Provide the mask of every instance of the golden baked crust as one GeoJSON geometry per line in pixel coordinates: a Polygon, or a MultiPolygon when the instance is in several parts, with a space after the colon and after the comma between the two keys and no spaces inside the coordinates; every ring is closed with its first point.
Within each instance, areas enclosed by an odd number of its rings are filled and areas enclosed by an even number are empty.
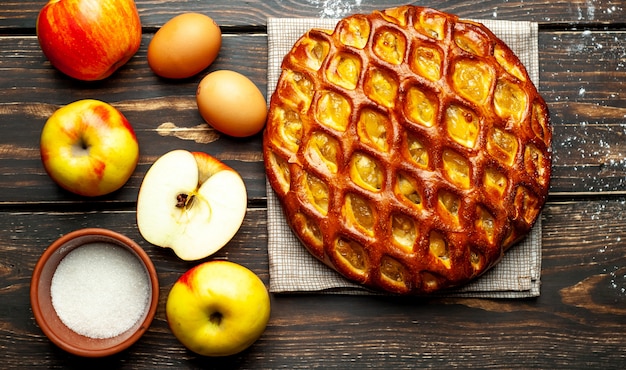
{"type": "Polygon", "coordinates": [[[498,263],[506,250],[529,232],[542,208],[548,192],[551,169],[551,129],[547,107],[515,54],[485,26],[428,8],[405,6],[365,15],[354,15],[341,20],[333,31],[312,29],[300,38],[283,60],[281,75],[271,100],[264,140],[264,157],[268,180],[280,200],[289,225],[311,254],[349,279],[372,288],[402,294],[423,294],[466,283],[498,263]]]}

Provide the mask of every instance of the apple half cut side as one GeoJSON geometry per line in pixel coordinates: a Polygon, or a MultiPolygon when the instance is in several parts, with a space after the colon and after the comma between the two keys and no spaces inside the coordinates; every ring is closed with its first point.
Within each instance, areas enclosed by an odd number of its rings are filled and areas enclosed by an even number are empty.
{"type": "Polygon", "coordinates": [[[179,258],[189,261],[205,258],[215,253],[231,240],[242,224],[247,208],[247,192],[244,182],[237,172],[217,159],[205,153],[182,150],[175,150],[165,154],[156,160],[146,174],[140,187],[137,204],[137,222],[139,230],[144,239],[157,246],[172,249],[179,258]]]}

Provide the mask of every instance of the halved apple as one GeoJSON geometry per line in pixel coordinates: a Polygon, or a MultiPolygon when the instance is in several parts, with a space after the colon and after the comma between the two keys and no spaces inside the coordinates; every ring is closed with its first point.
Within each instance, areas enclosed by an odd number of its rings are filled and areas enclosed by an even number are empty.
{"type": "Polygon", "coordinates": [[[247,192],[244,182],[237,172],[217,159],[205,153],[182,150],[175,150],[165,154],[156,160],[146,174],[140,188],[137,204],[137,222],[140,233],[149,242],[160,247],[171,248],[181,259],[190,261],[205,258],[215,253],[231,240],[242,224],[247,208],[247,192]]]}

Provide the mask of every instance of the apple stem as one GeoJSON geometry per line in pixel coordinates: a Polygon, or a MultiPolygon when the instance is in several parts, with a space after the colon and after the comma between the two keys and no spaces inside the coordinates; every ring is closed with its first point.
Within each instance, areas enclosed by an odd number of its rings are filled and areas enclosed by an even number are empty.
{"type": "Polygon", "coordinates": [[[219,326],[222,320],[223,316],[221,313],[217,312],[212,312],[209,318],[210,322],[218,326],[219,326]]]}
{"type": "Polygon", "coordinates": [[[89,148],[89,146],[82,137],[80,140],[80,145],[83,150],[85,150],[89,148]]]}

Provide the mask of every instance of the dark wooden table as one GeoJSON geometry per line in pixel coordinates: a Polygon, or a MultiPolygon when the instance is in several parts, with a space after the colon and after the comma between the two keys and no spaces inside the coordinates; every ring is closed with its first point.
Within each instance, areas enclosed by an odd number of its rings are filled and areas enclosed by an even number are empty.
{"type": "Polygon", "coordinates": [[[147,66],[146,50],[153,33],[168,19],[184,11],[203,12],[216,20],[225,34],[219,58],[208,70],[233,69],[250,77],[264,93],[267,86],[267,17],[337,17],[399,5],[402,1],[292,1],[270,0],[173,1],[137,0],[144,31],[141,49],[132,60],[111,78],[95,83],[77,82],[55,71],[38,48],[34,20],[45,1],[11,0],[0,2],[0,368],[79,368],[101,365],[111,368],[348,368],[466,367],[495,368],[624,368],[626,358],[626,0],[590,0],[460,1],[416,2],[470,18],[529,20],[539,22],[540,90],[549,106],[554,127],[554,166],[550,195],[543,213],[542,295],[535,299],[508,300],[447,298],[423,299],[304,294],[272,296],[273,311],[268,328],[257,344],[237,356],[215,359],[199,357],[184,349],[168,330],[164,310],[165,298],[176,278],[195,263],[184,262],[142,240],[135,225],[135,203],[139,185],[150,164],[160,155],[175,148],[207,151],[242,173],[249,192],[249,209],[240,233],[216,256],[244,264],[268,282],[266,198],[260,136],[239,140],[221,136],[209,145],[156,131],[165,121],[191,131],[203,123],[194,103],[195,87],[204,73],[185,81],[165,81],[156,77],[147,66]],[[31,314],[29,288],[33,266],[46,247],[59,236],[82,227],[105,227],[127,235],[142,244],[156,265],[161,285],[161,300],[156,317],[148,332],[131,348],[111,358],[92,360],[74,357],[55,347],[42,333],[31,314]],[[57,107],[85,97],[105,100],[122,110],[136,129],[142,154],[136,171],[124,189],[102,198],[88,200],[60,190],[45,173],[39,157],[39,134],[46,119],[57,107]]]}

